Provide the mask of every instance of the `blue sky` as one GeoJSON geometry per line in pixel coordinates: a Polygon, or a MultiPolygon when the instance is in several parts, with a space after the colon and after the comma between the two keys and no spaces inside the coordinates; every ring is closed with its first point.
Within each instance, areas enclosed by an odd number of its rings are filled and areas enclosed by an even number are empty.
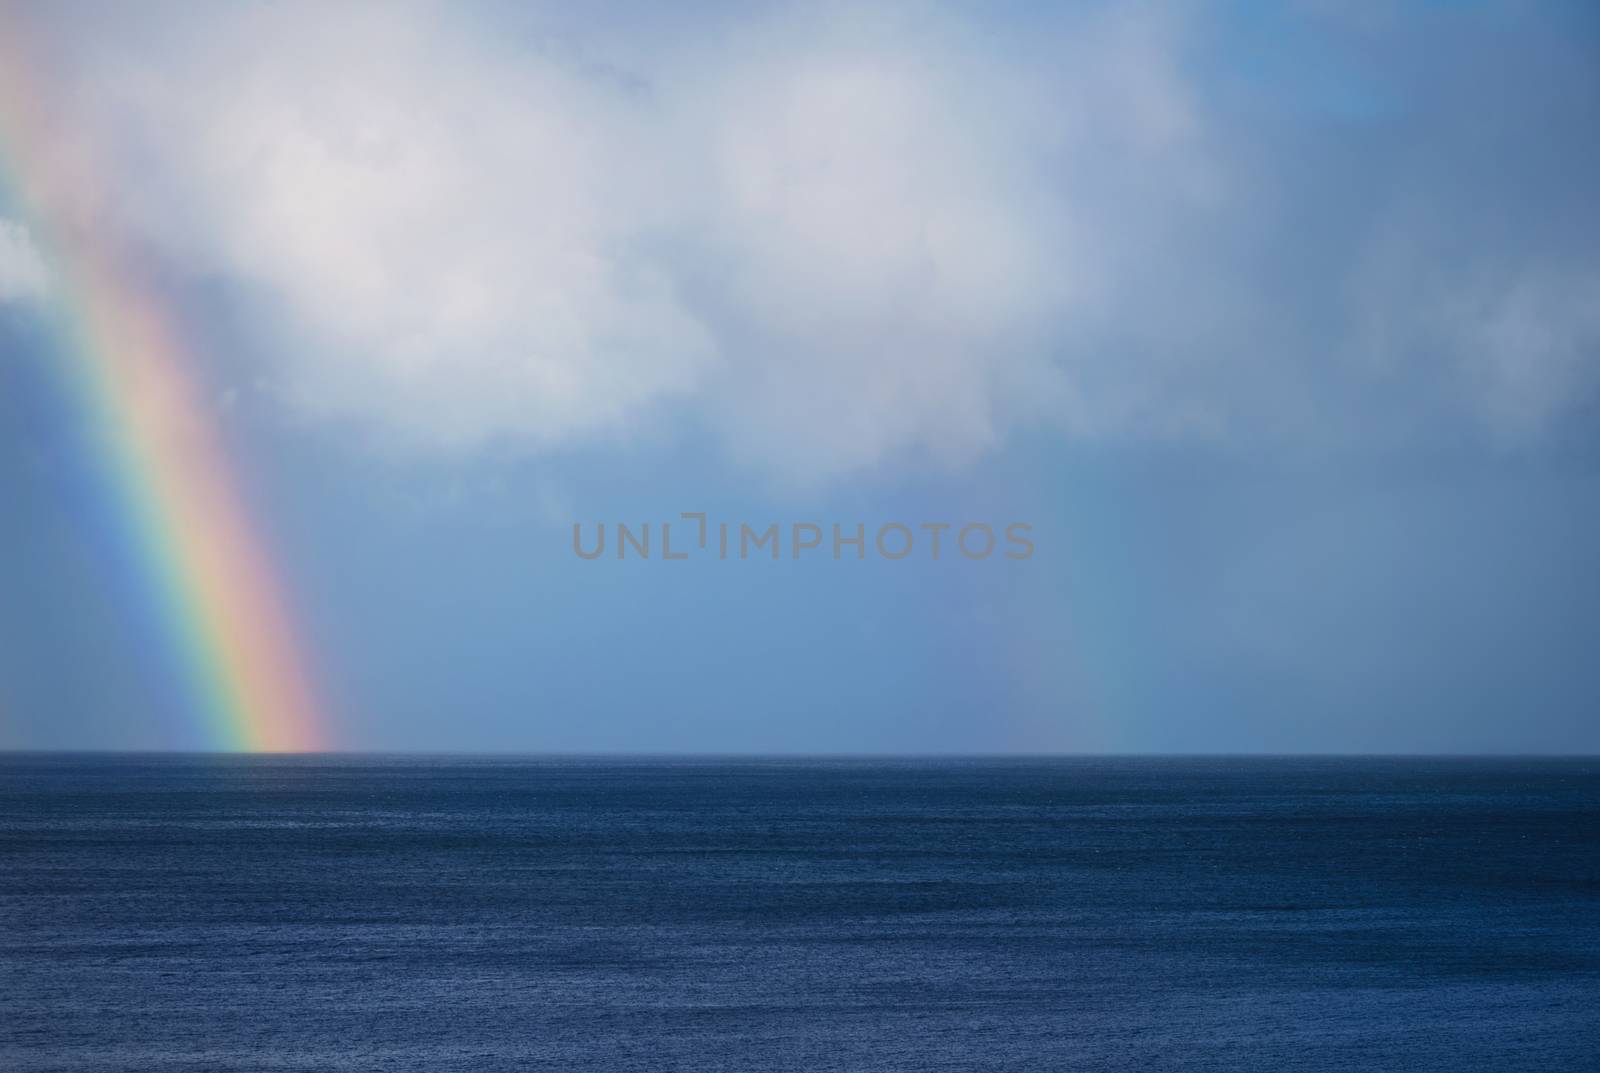
{"type": "MultiPolygon", "coordinates": [[[[1600,569],[1600,212],[1600,24],[1586,5],[1444,4],[1373,8],[1312,4],[705,7],[669,18],[654,7],[508,5],[19,7],[46,54],[58,153],[98,180],[70,209],[136,251],[203,356],[219,422],[280,565],[342,745],[372,749],[726,751],[1593,751],[1600,747],[1600,569]],[[1038,549],[1029,561],[579,562],[570,551],[571,523],[660,521],[694,509],[739,522],[1028,521],[1038,549]]],[[[14,214],[0,238],[0,744],[33,747],[189,747],[204,742],[174,714],[141,621],[77,488],[79,414],[50,390],[42,321],[62,298],[48,247],[14,214]]]]}

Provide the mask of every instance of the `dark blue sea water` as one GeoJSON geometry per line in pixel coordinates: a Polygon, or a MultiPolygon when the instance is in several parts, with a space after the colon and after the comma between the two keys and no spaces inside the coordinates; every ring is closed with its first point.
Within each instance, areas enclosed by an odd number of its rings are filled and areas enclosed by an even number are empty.
{"type": "Polygon", "coordinates": [[[1594,761],[1301,759],[833,760],[576,760],[0,756],[0,1068],[7,1071],[494,1070],[928,1071],[933,1070],[1536,1070],[1600,1069],[1600,764],[1594,761]]]}

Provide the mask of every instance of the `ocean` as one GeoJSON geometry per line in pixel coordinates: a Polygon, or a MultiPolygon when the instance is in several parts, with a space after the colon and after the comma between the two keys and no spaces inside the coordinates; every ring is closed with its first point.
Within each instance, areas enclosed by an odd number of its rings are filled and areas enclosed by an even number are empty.
{"type": "Polygon", "coordinates": [[[465,1070],[926,1071],[1595,1070],[1600,1067],[1600,760],[1215,758],[881,759],[266,757],[0,754],[0,1071],[444,1071],[465,1070]]]}

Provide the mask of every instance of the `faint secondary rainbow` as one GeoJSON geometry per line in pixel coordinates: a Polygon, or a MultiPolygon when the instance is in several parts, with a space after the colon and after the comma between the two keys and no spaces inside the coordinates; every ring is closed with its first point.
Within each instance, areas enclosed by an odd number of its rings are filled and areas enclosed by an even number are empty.
{"type": "Polygon", "coordinates": [[[136,590],[147,593],[165,636],[161,640],[180,666],[183,684],[210,745],[221,750],[309,751],[328,747],[328,733],[271,560],[248,516],[180,327],[153,286],[101,229],[68,207],[97,202],[83,175],[81,158],[65,167],[43,102],[45,83],[33,68],[24,28],[0,11],[0,179],[49,261],[54,277],[50,304],[56,309],[59,372],[68,394],[92,424],[97,466],[104,474],[123,558],[144,574],[136,590]]]}

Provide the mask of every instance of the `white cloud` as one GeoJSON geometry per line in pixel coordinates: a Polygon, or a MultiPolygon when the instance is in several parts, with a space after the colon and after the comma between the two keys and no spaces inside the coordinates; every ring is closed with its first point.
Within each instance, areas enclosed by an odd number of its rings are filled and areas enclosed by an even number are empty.
{"type": "Polygon", "coordinates": [[[0,218],[0,302],[6,302],[41,298],[49,291],[50,273],[27,228],[13,221],[0,218]]]}
{"type": "Polygon", "coordinates": [[[119,21],[71,40],[62,99],[79,213],[129,231],[192,269],[243,281],[279,330],[276,382],[305,408],[450,450],[503,441],[536,449],[620,435],[669,413],[708,423],[741,459],[799,481],[821,480],[911,456],[958,463],[991,448],[1020,422],[1050,422],[1080,437],[1219,435],[1247,428],[1298,428],[1325,409],[1307,371],[1319,361],[1407,380],[1419,349],[1449,350],[1453,381],[1490,424],[1532,428],[1559,417],[1594,381],[1592,248],[1557,264],[1535,250],[1490,282],[1457,269],[1437,228],[1418,227],[1409,210],[1350,218],[1371,234],[1288,242],[1318,197],[1350,201],[1335,188],[1290,176],[1289,157],[1205,93],[1187,59],[1197,32],[1169,8],[1081,11],[1021,29],[922,7],[807,6],[797,11],[602,28],[528,21],[500,24],[458,5],[300,7],[290,4],[119,21]]]}
{"type": "MultiPolygon", "coordinates": [[[[139,118],[159,117],[156,151],[195,217],[177,236],[189,256],[252,284],[288,317],[296,345],[282,370],[291,393],[318,412],[370,419],[433,443],[464,446],[507,435],[543,445],[626,421],[648,404],[693,389],[714,352],[711,339],[674,297],[671,279],[629,251],[642,236],[640,212],[625,203],[639,191],[626,150],[632,117],[617,96],[551,63],[524,63],[466,39],[431,17],[408,18],[396,9],[319,10],[317,35],[283,12],[259,11],[218,28],[206,52],[182,56],[179,71],[125,66],[109,91],[126,97],[139,118]]],[[[151,230],[172,242],[164,205],[145,206],[151,230]]]]}

